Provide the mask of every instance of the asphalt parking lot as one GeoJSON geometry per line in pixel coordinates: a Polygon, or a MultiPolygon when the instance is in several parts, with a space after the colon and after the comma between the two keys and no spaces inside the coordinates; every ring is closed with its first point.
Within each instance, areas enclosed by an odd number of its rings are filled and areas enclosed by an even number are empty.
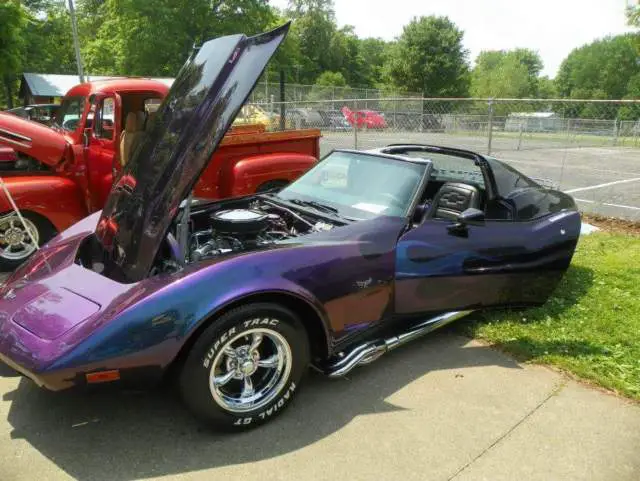
{"type": "Polygon", "coordinates": [[[350,480],[595,480],[638,481],[640,474],[640,406],[584,386],[544,367],[521,365],[490,348],[445,330],[399,349],[372,364],[355,370],[347,379],[331,380],[311,373],[294,404],[275,421],[257,430],[235,435],[213,433],[198,426],[168,387],[142,392],[120,391],[72,393],[53,393],[42,390],[4,368],[0,371],[0,480],[67,480],[124,481],[140,479],[350,480]]]}
{"type": "MultiPolygon", "coordinates": [[[[523,142],[523,150],[517,150],[517,139],[496,137],[492,144],[492,155],[506,161],[522,172],[532,177],[550,180],[574,197],[583,211],[640,221],[640,149],[608,145],[585,147],[555,142],[523,142]]],[[[483,137],[460,136],[447,134],[410,132],[358,132],[358,149],[367,149],[395,143],[423,143],[463,148],[483,153],[487,152],[487,139],[483,137]]],[[[321,142],[322,155],[336,148],[354,148],[354,132],[324,132],[321,142]]]]}

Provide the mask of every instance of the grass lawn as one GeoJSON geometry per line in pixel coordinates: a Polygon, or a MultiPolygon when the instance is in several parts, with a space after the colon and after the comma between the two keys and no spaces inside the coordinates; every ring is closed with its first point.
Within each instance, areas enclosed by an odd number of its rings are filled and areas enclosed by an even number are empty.
{"type": "Polygon", "coordinates": [[[459,323],[466,334],[489,341],[520,360],[554,365],[632,398],[640,400],[640,238],[622,234],[595,233],[581,238],[570,268],[552,298],[540,308],[518,311],[504,311],[482,314],[469,324],[459,323]]]}

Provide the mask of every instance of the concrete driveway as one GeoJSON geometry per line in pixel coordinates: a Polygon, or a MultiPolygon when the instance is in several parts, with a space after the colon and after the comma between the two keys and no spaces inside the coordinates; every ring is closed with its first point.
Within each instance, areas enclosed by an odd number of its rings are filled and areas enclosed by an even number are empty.
{"type": "Polygon", "coordinates": [[[443,331],[407,346],[352,372],[348,378],[332,381],[312,373],[289,410],[272,423],[254,431],[233,436],[203,431],[167,387],[147,392],[53,393],[43,391],[4,368],[0,373],[0,480],[48,480],[69,479],[122,481],[137,479],[161,479],[352,480],[634,480],[640,479],[640,406],[580,385],[544,367],[524,366],[477,342],[443,331]]]}

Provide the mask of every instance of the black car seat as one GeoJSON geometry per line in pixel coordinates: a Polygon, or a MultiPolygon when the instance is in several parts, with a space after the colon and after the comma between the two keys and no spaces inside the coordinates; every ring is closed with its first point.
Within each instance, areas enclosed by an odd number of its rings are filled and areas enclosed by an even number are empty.
{"type": "Polygon", "coordinates": [[[440,189],[437,193],[429,210],[427,213],[426,218],[456,219],[459,214],[469,208],[482,209],[481,194],[480,190],[471,184],[447,182],[440,189]]]}

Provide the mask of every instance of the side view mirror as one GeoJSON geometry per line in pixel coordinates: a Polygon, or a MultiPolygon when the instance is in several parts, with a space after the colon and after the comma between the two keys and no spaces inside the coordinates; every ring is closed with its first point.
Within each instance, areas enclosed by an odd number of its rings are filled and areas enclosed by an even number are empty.
{"type": "Polygon", "coordinates": [[[87,128],[86,127],[83,131],[83,145],[84,147],[88,147],[90,142],[91,133],[91,129],[87,128]]]}
{"type": "Polygon", "coordinates": [[[468,225],[478,225],[484,223],[485,219],[485,215],[483,211],[475,208],[469,208],[457,215],[456,222],[447,228],[450,234],[466,237],[468,234],[468,225]]]}
{"type": "Polygon", "coordinates": [[[413,218],[413,222],[418,224],[422,222],[422,221],[429,209],[429,205],[427,204],[420,204],[418,205],[417,205],[414,211],[413,218]]]}

